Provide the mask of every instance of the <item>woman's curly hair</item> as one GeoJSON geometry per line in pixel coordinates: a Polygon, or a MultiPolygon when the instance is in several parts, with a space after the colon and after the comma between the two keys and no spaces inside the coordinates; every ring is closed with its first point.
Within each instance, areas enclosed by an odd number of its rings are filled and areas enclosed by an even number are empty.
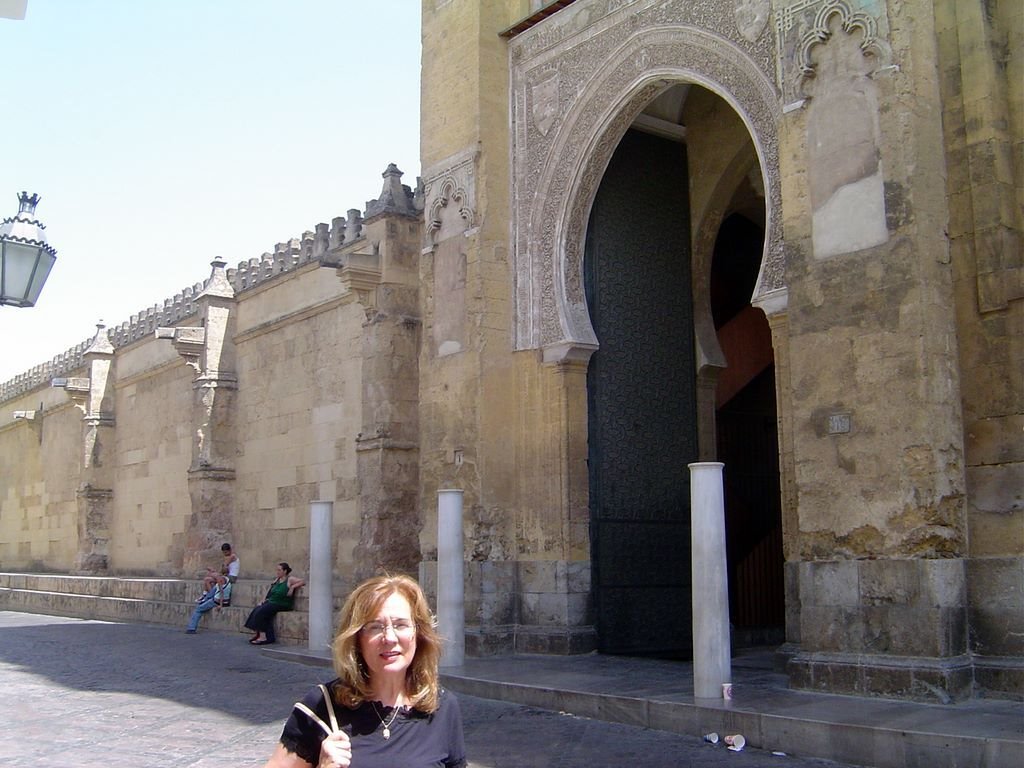
{"type": "Polygon", "coordinates": [[[416,650],[414,658],[406,672],[407,692],[411,699],[410,704],[419,711],[429,714],[437,710],[440,688],[438,668],[441,654],[441,639],[436,630],[434,617],[421,587],[413,578],[405,575],[382,575],[368,579],[357,586],[348,597],[342,609],[338,631],[332,644],[334,669],[340,681],[333,686],[334,699],[346,707],[354,708],[372,696],[372,686],[367,665],[360,651],[360,632],[365,624],[376,619],[383,604],[391,595],[398,594],[405,598],[411,606],[412,617],[416,630],[416,650]]]}

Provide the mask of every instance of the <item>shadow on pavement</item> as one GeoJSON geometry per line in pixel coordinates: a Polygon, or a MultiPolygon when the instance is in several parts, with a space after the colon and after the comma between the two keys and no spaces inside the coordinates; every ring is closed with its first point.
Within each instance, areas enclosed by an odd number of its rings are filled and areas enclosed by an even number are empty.
{"type": "Polygon", "coordinates": [[[295,701],[310,687],[330,675],[330,671],[266,658],[247,642],[247,636],[208,632],[188,635],[181,629],[158,626],[114,623],[41,615],[0,612],[0,664],[14,665],[31,674],[47,679],[54,687],[91,692],[128,693],[177,702],[187,706],[226,712],[254,724],[284,721],[295,701]]]}

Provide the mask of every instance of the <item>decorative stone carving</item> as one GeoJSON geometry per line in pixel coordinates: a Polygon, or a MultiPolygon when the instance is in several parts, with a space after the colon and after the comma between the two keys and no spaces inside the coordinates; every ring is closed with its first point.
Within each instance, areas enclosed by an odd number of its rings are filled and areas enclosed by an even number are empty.
{"type": "Polygon", "coordinates": [[[205,348],[206,334],[205,328],[199,327],[185,327],[179,328],[159,327],[154,334],[157,339],[169,339],[176,350],[190,368],[198,375],[202,373],[200,358],[205,348]]]}
{"type": "Polygon", "coordinates": [[[478,154],[474,151],[455,156],[431,171],[425,184],[427,254],[432,253],[432,267],[430,271],[432,282],[433,308],[430,341],[434,354],[441,356],[458,353],[465,348],[466,259],[465,248],[465,235],[474,225],[475,165],[478,154]]]}
{"type": "Polygon", "coordinates": [[[697,82],[726,99],[750,129],[761,167],[766,170],[766,255],[756,295],[784,287],[777,124],[781,115],[779,98],[770,78],[774,63],[770,36],[760,35],[754,43],[738,32],[733,4],[610,0],[573,4],[512,40],[510,53],[513,112],[513,230],[515,277],[515,349],[544,348],[546,360],[596,347],[585,300],[582,277],[582,247],[590,205],[614,148],[631,123],[655,96],[678,82],[697,82]],[[553,70],[558,72],[557,108],[536,111],[535,95],[544,90],[553,70]],[[732,40],[722,36],[723,30],[735,30],[732,40]]]}
{"type": "Polygon", "coordinates": [[[60,387],[64,388],[73,405],[82,413],[83,417],[87,415],[90,389],[90,379],[86,377],[73,377],[65,379],[54,379],[52,385],[56,387],[60,387]]]}
{"type": "Polygon", "coordinates": [[[403,173],[394,163],[390,163],[382,174],[384,182],[379,199],[367,201],[364,223],[386,213],[414,217],[418,216],[413,200],[413,192],[408,186],[401,183],[403,173]]]}
{"type": "Polygon", "coordinates": [[[884,176],[880,158],[881,131],[879,121],[877,86],[872,77],[884,52],[874,36],[874,21],[866,15],[853,13],[845,2],[833,2],[820,9],[813,28],[805,35],[799,53],[801,68],[807,79],[805,90],[811,96],[807,119],[808,173],[812,211],[812,238],[815,257],[824,258],[880,245],[888,240],[884,194],[884,176]]]}
{"type": "Polygon", "coordinates": [[[532,103],[532,108],[531,112],[534,123],[537,129],[542,135],[546,135],[556,120],[559,107],[558,98],[559,77],[557,70],[541,81],[534,83],[531,89],[532,103]]]}
{"type": "Polygon", "coordinates": [[[878,56],[880,66],[887,64],[890,57],[888,42],[888,25],[884,4],[865,0],[792,0],[776,7],[774,20],[776,43],[778,54],[776,61],[776,78],[786,104],[799,102],[804,96],[804,79],[815,72],[810,53],[813,46],[830,38],[829,19],[835,14],[842,19],[842,30],[850,34],[855,28],[863,31],[862,51],[878,56]]]}
{"type": "Polygon", "coordinates": [[[747,40],[753,42],[758,39],[766,27],[770,10],[770,0],[734,0],[734,12],[737,28],[742,37],[747,40]]]}
{"type": "Polygon", "coordinates": [[[449,176],[441,182],[439,192],[431,207],[427,228],[432,237],[444,228],[446,214],[450,213],[449,209],[450,205],[461,221],[462,232],[472,225],[473,215],[465,190],[457,185],[455,180],[449,176]]]}
{"type": "Polygon", "coordinates": [[[424,172],[422,191],[426,213],[426,229],[427,245],[432,246],[444,239],[464,232],[475,226],[475,167],[478,154],[475,150],[456,155],[424,172]]]}
{"type": "Polygon", "coordinates": [[[826,42],[834,35],[829,25],[833,17],[838,17],[840,30],[851,35],[858,30],[863,34],[859,49],[867,55],[873,54],[881,58],[888,58],[888,48],[878,40],[875,20],[867,14],[853,12],[848,3],[841,0],[833,0],[820,8],[816,16],[814,26],[801,38],[798,55],[801,72],[806,76],[813,76],[815,67],[812,58],[812,48],[817,44],[826,42]]]}
{"type": "Polygon", "coordinates": [[[344,292],[352,296],[366,308],[368,319],[372,316],[376,302],[376,291],[381,282],[381,271],[379,251],[372,249],[347,253],[343,263],[338,267],[336,273],[341,283],[344,292]]]}

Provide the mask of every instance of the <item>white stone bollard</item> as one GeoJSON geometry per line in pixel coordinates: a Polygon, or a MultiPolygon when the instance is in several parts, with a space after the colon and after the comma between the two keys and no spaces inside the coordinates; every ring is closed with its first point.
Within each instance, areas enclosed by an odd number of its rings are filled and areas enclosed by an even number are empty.
{"type": "Polygon", "coordinates": [[[308,581],[308,646],[311,651],[321,652],[329,647],[333,639],[333,581],[332,532],[333,502],[317,501],[310,504],[310,559],[308,581]]]}
{"type": "Polygon", "coordinates": [[[443,489],[438,491],[438,522],[437,607],[438,629],[446,644],[440,666],[445,667],[463,666],[465,654],[464,623],[464,593],[463,490],[443,489]]]}
{"type": "Polygon", "coordinates": [[[724,511],[723,464],[718,462],[702,462],[688,464],[691,474],[691,536],[694,697],[699,698],[722,698],[723,684],[731,682],[731,661],[728,588],[724,511]]]}

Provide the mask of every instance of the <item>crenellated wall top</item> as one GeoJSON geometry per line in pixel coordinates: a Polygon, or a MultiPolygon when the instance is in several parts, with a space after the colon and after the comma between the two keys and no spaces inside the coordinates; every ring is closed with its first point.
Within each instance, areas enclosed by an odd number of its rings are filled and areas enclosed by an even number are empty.
{"type": "MultiPolygon", "coordinates": [[[[276,244],[272,251],[238,263],[237,267],[227,270],[227,277],[237,295],[313,262],[337,267],[335,254],[348,246],[365,238],[364,221],[384,215],[421,216],[423,208],[422,198],[407,185],[401,184],[402,173],[392,162],[382,174],[384,181],[380,197],[367,201],[365,210],[349,209],[346,216],[333,217],[331,224],[320,223],[300,236],[276,244]]],[[[131,315],[129,319],[109,328],[108,335],[112,346],[117,349],[153,335],[158,327],[174,326],[197,312],[196,299],[207,285],[204,280],[187,287],[171,297],[131,315]]],[[[66,377],[84,365],[84,354],[93,341],[91,337],[46,361],[0,384],[0,402],[5,402],[49,383],[55,378],[66,377]]]]}

